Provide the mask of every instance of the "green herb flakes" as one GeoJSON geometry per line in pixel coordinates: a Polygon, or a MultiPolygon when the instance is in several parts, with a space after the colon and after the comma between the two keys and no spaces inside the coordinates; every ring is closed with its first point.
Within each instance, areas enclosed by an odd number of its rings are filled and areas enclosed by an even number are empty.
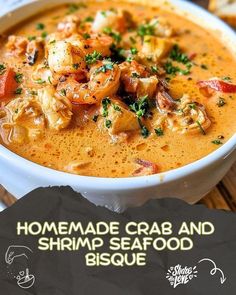
{"type": "Polygon", "coordinates": [[[143,117],[147,114],[149,109],[148,96],[145,96],[141,98],[132,104],[130,105],[129,106],[132,111],[135,112],[136,116],[139,118],[143,117]]]}
{"type": "Polygon", "coordinates": [[[91,36],[91,35],[87,33],[84,33],[83,36],[84,39],[86,40],[92,37],[91,36]]]}
{"type": "Polygon", "coordinates": [[[154,129],[157,136],[159,137],[164,135],[164,133],[163,129],[159,127],[160,128],[154,129]]]}
{"type": "Polygon", "coordinates": [[[107,97],[108,98],[104,98],[102,101],[102,105],[103,109],[102,114],[103,117],[107,117],[108,115],[108,107],[111,103],[111,100],[107,97]]]}
{"type": "Polygon", "coordinates": [[[225,99],[221,97],[220,97],[217,103],[218,108],[219,107],[223,107],[226,103],[225,99]]]}
{"type": "Polygon", "coordinates": [[[199,126],[200,132],[204,135],[206,135],[206,133],[204,129],[199,121],[196,121],[197,125],[199,126]]]}
{"type": "Polygon", "coordinates": [[[64,88],[60,90],[60,93],[63,95],[61,96],[66,96],[66,88],[65,90],[64,88]]]}
{"type": "Polygon", "coordinates": [[[88,66],[89,65],[93,64],[95,63],[102,58],[102,54],[96,51],[92,52],[94,53],[88,54],[85,56],[85,60],[88,66]]]}
{"type": "Polygon", "coordinates": [[[96,74],[100,73],[103,72],[101,73],[106,73],[107,70],[113,70],[114,64],[112,63],[107,63],[97,69],[96,72],[96,74]]]}
{"type": "Polygon", "coordinates": [[[45,26],[43,23],[40,23],[36,24],[36,30],[44,30],[45,26]]]}
{"type": "Polygon", "coordinates": [[[113,125],[112,124],[111,120],[106,120],[105,123],[106,128],[110,129],[109,128],[113,125]]]}
{"type": "Polygon", "coordinates": [[[0,75],[3,75],[5,73],[6,69],[5,65],[1,64],[0,65],[0,75]]]}
{"type": "Polygon", "coordinates": [[[138,32],[137,32],[140,37],[151,36],[155,35],[155,28],[158,22],[155,22],[157,23],[151,24],[148,23],[140,25],[138,28],[138,32]]]}
{"type": "Polygon", "coordinates": [[[216,145],[222,145],[223,143],[221,140],[217,139],[215,140],[213,140],[212,143],[216,145]]]}
{"type": "Polygon", "coordinates": [[[94,115],[92,119],[95,123],[97,122],[99,115],[94,115]]]}
{"type": "Polygon", "coordinates": [[[15,81],[19,84],[20,83],[22,83],[23,78],[23,74],[21,73],[16,73],[15,77],[15,81]]]}
{"type": "Polygon", "coordinates": [[[18,94],[22,94],[23,89],[21,88],[17,88],[15,92],[15,94],[20,95],[18,94]]]}

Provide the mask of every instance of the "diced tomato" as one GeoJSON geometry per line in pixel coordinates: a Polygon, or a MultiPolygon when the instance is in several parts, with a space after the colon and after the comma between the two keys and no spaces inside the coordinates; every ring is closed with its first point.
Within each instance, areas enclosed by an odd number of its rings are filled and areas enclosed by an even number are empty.
{"type": "Polygon", "coordinates": [[[226,93],[236,93],[236,85],[229,83],[226,82],[221,80],[215,79],[214,80],[200,81],[196,84],[201,88],[199,89],[205,90],[205,92],[212,92],[207,90],[211,90],[226,93]]]}
{"type": "Polygon", "coordinates": [[[17,88],[17,83],[15,79],[15,72],[10,68],[8,68],[4,73],[0,75],[0,99],[8,98],[12,95],[13,95],[17,88]]]}
{"type": "Polygon", "coordinates": [[[136,159],[136,164],[140,165],[140,167],[134,171],[133,176],[141,176],[150,175],[158,173],[159,169],[158,165],[149,161],[140,159],[136,159]]]}
{"type": "Polygon", "coordinates": [[[189,56],[188,56],[190,60],[193,60],[197,55],[198,54],[194,52],[194,53],[189,54],[189,56]]]}

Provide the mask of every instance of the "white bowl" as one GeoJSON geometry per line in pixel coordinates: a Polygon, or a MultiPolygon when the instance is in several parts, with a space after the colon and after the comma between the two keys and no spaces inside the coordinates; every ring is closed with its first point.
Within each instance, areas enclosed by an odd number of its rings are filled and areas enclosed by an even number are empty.
{"type": "MultiPolygon", "coordinates": [[[[216,151],[201,159],[193,163],[180,168],[156,175],[131,178],[101,178],[73,175],[43,167],[27,160],[13,153],[4,147],[0,145],[0,183],[12,194],[19,198],[37,187],[57,185],[69,185],[82,194],[95,204],[105,206],[112,210],[120,212],[126,209],[127,207],[140,205],[150,198],[167,198],[165,197],[179,198],[190,203],[195,203],[210,191],[224,176],[236,160],[236,133],[231,139],[216,151]]],[[[236,48],[236,35],[229,27],[220,20],[197,6],[184,1],[172,0],[171,2],[176,8],[176,12],[182,14],[201,25],[215,30],[232,48],[236,48]]],[[[41,0],[24,5],[12,10],[10,14],[0,17],[0,29],[3,31],[14,25],[37,12],[49,7],[62,3],[69,2],[64,0],[41,0]]]]}

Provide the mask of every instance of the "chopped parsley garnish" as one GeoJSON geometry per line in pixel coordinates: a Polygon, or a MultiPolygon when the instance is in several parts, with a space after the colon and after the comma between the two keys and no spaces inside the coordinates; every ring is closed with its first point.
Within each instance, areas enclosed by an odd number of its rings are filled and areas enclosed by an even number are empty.
{"type": "Polygon", "coordinates": [[[219,107],[223,107],[226,103],[225,99],[221,97],[220,97],[218,102],[217,103],[218,108],[219,107]]]}
{"type": "Polygon", "coordinates": [[[63,96],[66,96],[66,90],[65,89],[61,89],[60,92],[63,96]]]}
{"type": "Polygon", "coordinates": [[[213,140],[212,143],[216,145],[222,145],[223,143],[221,140],[217,139],[215,140],[213,140]]]}
{"type": "Polygon", "coordinates": [[[102,114],[103,117],[107,117],[108,115],[108,107],[111,103],[111,100],[107,97],[108,98],[104,98],[102,101],[102,105],[103,109],[102,114]]]}
{"type": "Polygon", "coordinates": [[[48,80],[50,84],[52,84],[51,77],[52,76],[48,76],[48,80]]]}
{"type": "Polygon", "coordinates": [[[16,73],[15,77],[15,81],[19,84],[20,83],[22,83],[23,78],[23,74],[21,73],[16,73]]]}
{"type": "Polygon", "coordinates": [[[38,94],[38,92],[33,90],[28,91],[29,94],[33,96],[37,96],[38,94]]]}
{"type": "Polygon", "coordinates": [[[112,63],[107,63],[97,69],[96,72],[96,74],[100,73],[103,72],[101,73],[106,73],[107,70],[113,70],[114,64],[112,63]]]}
{"type": "Polygon", "coordinates": [[[186,69],[181,69],[180,67],[176,66],[174,66],[172,62],[171,63],[170,61],[165,63],[164,68],[167,74],[174,76],[178,73],[182,75],[186,75],[190,74],[190,70],[192,66],[191,64],[186,64],[186,69]]]}
{"type": "Polygon", "coordinates": [[[38,84],[43,84],[47,82],[41,79],[39,79],[34,81],[38,84]]]}
{"type": "Polygon", "coordinates": [[[36,40],[36,36],[28,36],[28,40],[31,41],[36,40]]]}
{"type": "Polygon", "coordinates": [[[105,28],[104,27],[103,33],[104,33],[108,35],[114,39],[116,43],[120,43],[122,39],[121,34],[117,32],[115,32],[109,27],[105,28]]]}
{"type": "Polygon", "coordinates": [[[183,69],[178,66],[175,66],[170,60],[165,63],[164,67],[167,74],[175,76],[178,73],[182,75],[186,75],[190,74],[190,70],[192,66],[192,64],[189,58],[186,54],[182,52],[177,44],[175,44],[172,49],[170,53],[169,57],[172,61],[177,62],[181,64],[185,65],[186,69],[183,69]]]}
{"type": "Polygon", "coordinates": [[[222,80],[229,82],[233,81],[232,80],[231,77],[227,76],[223,77],[222,76],[222,80]]]}
{"type": "Polygon", "coordinates": [[[160,128],[154,129],[157,136],[159,137],[164,135],[164,133],[163,129],[159,127],[160,128]]]}
{"type": "Polygon", "coordinates": [[[44,32],[42,32],[41,36],[44,40],[48,35],[48,34],[45,30],[44,32]]]}
{"type": "Polygon", "coordinates": [[[121,109],[118,105],[114,104],[113,103],[113,108],[116,112],[117,111],[121,112],[121,109]]]}
{"type": "Polygon", "coordinates": [[[19,94],[17,95],[22,94],[22,90],[24,89],[20,88],[17,88],[15,92],[15,94],[19,94]]]}
{"type": "Polygon", "coordinates": [[[186,64],[190,62],[190,60],[186,54],[182,52],[177,44],[175,44],[172,49],[169,56],[173,61],[176,61],[183,64],[186,64]]]}
{"type": "Polygon", "coordinates": [[[79,67],[79,63],[75,63],[74,65],[73,63],[73,67],[76,71],[79,67]]]}
{"type": "Polygon", "coordinates": [[[208,69],[207,65],[203,64],[201,66],[202,69],[207,70],[208,70],[208,69]]]}
{"type": "Polygon", "coordinates": [[[129,38],[132,43],[132,44],[136,44],[137,43],[135,39],[131,36],[129,38]]]}
{"type": "Polygon", "coordinates": [[[84,33],[83,36],[84,39],[86,40],[92,37],[91,36],[91,35],[87,33],[84,33]]]}
{"type": "Polygon", "coordinates": [[[134,78],[140,78],[140,75],[138,73],[134,72],[133,71],[131,75],[133,79],[134,78]]]}
{"type": "Polygon", "coordinates": [[[155,35],[155,28],[158,22],[151,24],[149,23],[140,25],[138,28],[138,35],[143,38],[145,36],[151,36],[155,35]]]}
{"type": "Polygon", "coordinates": [[[68,10],[67,14],[71,14],[74,13],[81,8],[85,8],[87,7],[86,4],[82,3],[77,4],[75,3],[71,3],[70,5],[69,3],[68,10]]]}
{"type": "Polygon", "coordinates": [[[158,67],[156,66],[151,66],[151,72],[155,74],[159,73],[158,72],[158,67]]]}
{"type": "Polygon", "coordinates": [[[142,124],[141,120],[139,119],[141,118],[138,118],[138,122],[140,126],[141,130],[141,136],[142,134],[143,138],[147,138],[150,134],[150,133],[146,126],[142,124]]]}
{"type": "Polygon", "coordinates": [[[0,65],[0,75],[4,74],[4,73],[6,69],[5,65],[1,64],[0,65]]]}
{"type": "Polygon", "coordinates": [[[36,29],[39,30],[44,30],[45,26],[43,23],[39,23],[37,24],[36,25],[36,29]]]}
{"type": "Polygon", "coordinates": [[[198,125],[200,130],[203,135],[206,135],[206,133],[201,124],[199,121],[196,121],[197,125],[198,125]]]}
{"type": "Polygon", "coordinates": [[[127,57],[126,60],[127,62],[131,63],[133,61],[133,57],[127,57]]]}
{"type": "Polygon", "coordinates": [[[196,108],[196,104],[194,103],[189,103],[189,108],[195,110],[196,108]]]}
{"type": "Polygon", "coordinates": [[[93,22],[94,20],[94,18],[90,16],[89,16],[85,18],[84,21],[85,22],[93,22]]]}
{"type": "Polygon", "coordinates": [[[106,14],[106,11],[101,11],[101,13],[104,17],[108,16],[106,14]]]}
{"type": "Polygon", "coordinates": [[[166,62],[164,66],[164,68],[167,74],[172,75],[176,75],[180,70],[180,68],[175,66],[174,66],[172,62],[166,62]]]}
{"type": "Polygon", "coordinates": [[[92,119],[94,122],[97,122],[99,115],[94,115],[92,119]]]}
{"type": "Polygon", "coordinates": [[[105,123],[106,128],[110,129],[109,128],[113,125],[112,124],[111,120],[106,120],[105,123]]]}
{"type": "Polygon", "coordinates": [[[89,65],[93,64],[95,63],[102,58],[102,54],[96,51],[92,52],[94,53],[88,54],[85,56],[85,60],[88,66],[89,65]]]}
{"type": "Polygon", "coordinates": [[[131,49],[131,53],[132,55],[136,55],[138,52],[137,48],[133,47],[131,49]]]}
{"type": "Polygon", "coordinates": [[[141,135],[145,138],[147,138],[150,134],[150,133],[146,126],[142,126],[141,129],[141,135]]]}
{"type": "Polygon", "coordinates": [[[70,14],[76,12],[79,8],[79,6],[77,4],[73,3],[69,5],[68,9],[68,13],[70,14]]]}
{"type": "Polygon", "coordinates": [[[135,112],[136,116],[139,118],[144,117],[147,113],[149,109],[148,96],[145,96],[141,98],[132,104],[130,105],[129,106],[132,111],[135,112]]]}

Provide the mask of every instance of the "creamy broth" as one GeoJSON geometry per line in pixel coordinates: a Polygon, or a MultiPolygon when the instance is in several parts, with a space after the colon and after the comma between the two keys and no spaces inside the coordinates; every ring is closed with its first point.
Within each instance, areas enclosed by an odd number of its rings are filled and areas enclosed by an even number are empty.
{"type": "MultiPolygon", "coordinates": [[[[66,17],[68,10],[83,20],[89,17],[95,18],[97,11],[105,11],[111,8],[124,10],[130,12],[137,31],[137,27],[144,22],[147,18],[151,20],[157,16],[167,20],[175,34],[167,37],[173,44],[178,44],[178,48],[187,56],[192,65],[188,74],[167,75],[162,73],[163,78],[167,78],[169,95],[177,101],[185,94],[189,95],[190,104],[197,102],[205,107],[207,116],[212,124],[205,129],[200,124],[194,132],[176,132],[165,123],[161,128],[155,125],[159,117],[164,115],[155,108],[150,111],[151,115],[142,119],[142,125],[148,129],[149,133],[146,138],[141,133],[141,127],[135,131],[112,135],[108,132],[107,128],[99,128],[105,119],[101,114],[96,115],[97,105],[72,105],[72,111],[73,115],[70,124],[65,128],[58,130],[48,128],[47,123],[45,128],[40,128],[41,135],[22,141],[9,140],[10,133],[0,128],[2,144],[15,153],[38,164],[58,170],[84,175],[104,177],[125,177],[135,175],[142,175],[143,171],[136,171],[144,166],[144,173],[151,174],[146,164],[135,159],[141,159],[157,165],[153,173],[162,172],[177,168],[193,162],[204,157],[218,148],[223,144],[235,133],[236,127],[236,93],[225,93],[217,91],[206,96],[199,88],[196,82],[216,77],[229,84],[236,83],[236,62],[229,50],[209,32],[186,19],[175,14],[160,9],[125,3],[98,2],[86,4],[86,7],[74,7],[62,6],[39,15],[27,21],[8,33],[7,35],[26,36],[41,36],[45,37],[55,32],[59,23],[66,17]],[[94,115],[98,116],[96,122],[94,115]]],[[[23,81],[18,88],[22,88],[22,94],[18,94],[7,99],[2,99],[2,110],[12,98],[24,97],[26,89],[32,87],[32,73],[36,71],[39,61],[32,65],[25,64],[25,59],[14,54],[9,54],[8,40],[6,35],[1,42],[0,49],[0,64],[13,68],[15,72],[23,74],[23,81]]],[[[154,63],[160,69],[170,58],[171,49],[166,56],[154,63]]],[[[33,90],[46,87],[45,83],[33,85],[33,90]]],[[[173,62],[174,65],[185,69],[185,63],[173,62]]],[[[139,43],[132,41],[130,47],[139,49],[139,43]]],[[[136,41],[142,37],[134,35],[136,41]]],[[[195,108],[194,104],[189,106],[195,108]]],[[[160,78],[159,73],[156,78],[160,78]]]]}

